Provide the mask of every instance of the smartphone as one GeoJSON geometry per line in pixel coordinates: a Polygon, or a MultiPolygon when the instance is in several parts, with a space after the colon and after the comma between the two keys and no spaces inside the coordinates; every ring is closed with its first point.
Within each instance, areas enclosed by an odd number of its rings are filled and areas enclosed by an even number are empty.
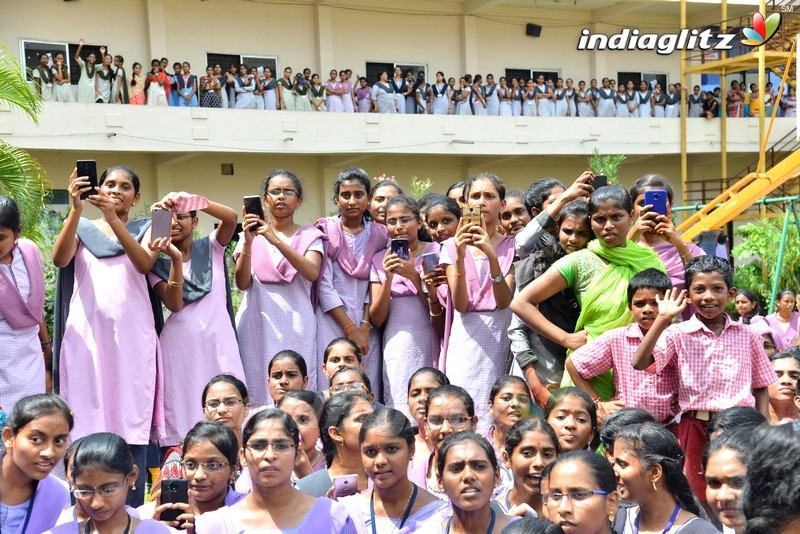
{"type": "MultiPolygon", "coordinates": [[[[247,196],[243,197],[243,202],[245,209],[245,214],[252,214],[257,215],[260,220],[265,220],[265,216],[260,197],[256,195],[251,196],[247,196]]],[[[260,225],[260,224],[251,228],[251,232],[255,232],[260,225]]]]}
{"type": "Polygon", "coordinates": [[[353,474],[349,475],[337,476],[333,477],[333,483],[334,489],[332,497],[335,501],[338,497],[342,497],[356,494],[358,491],[357,485],[358,481],[358,475],[353,474]]]}
{"type": "Polygon", "coordinates": [[[171,236],[172,220],[172,212],[168,210],[160,209],[157,208],[152,210],[151,241],[154,241],[159,238],[167,238],[171,236]]]}
{"type": "MultiPolygon", "coordinates": [[[[172,478],[168,479],[163,479],[161,483],[161,496],[160,501],[162,504],[167,503],[188,503],[188,480],[181,478],[172,478]]],[[[176,521],[178,516],[185,512],[179,509],[168,509],[161,513],[160,518],[161,521],[176,521]]]]}
{"type": "Polygon", "coordinates": [[[97,169],[95,160],[78,160],[76,165],[77,169],[77,176],[81,177],[85,176],[89,178],[89,185],[94,189],[80,194],[80,200],[86,200],[91,195],[95,194],[98,186],[97,169]]]}
{"type": "Polygon", "coordinates": [[[596,190],[608,186],[607,176],[602,174],[597,174],[594,176],[593,187],[596,190]]]}
{"type": "Polygon", "coordinates": [[[481,223],[481,216],[480,207],[474,206],[467,206],[462,208],[462,219],[467,223],[471,223],[479,226],[481,223]]]}
{"type": "Polygon", "coordinates": [[[645,205],[652,205],[651,211],[658,213],[665,216],[667,215],[667,209],[668,195],[665,190],[657,189],[644,191],[644,201],[645,205]]]}
{"type": "Polygon", "coordinates": [[[430,253],[424,254],[421,257],[425,269],[429,274],[435,270],[439,260],[438,254],[435,251],[430,253]]]}
{"type": "Polygon", "coordinates": [[[390,240],[390,246],[391,252],[399,257],[404,260],[408,260],[409,256],[409,242],[407,238],[394,238],[390,240]]]}

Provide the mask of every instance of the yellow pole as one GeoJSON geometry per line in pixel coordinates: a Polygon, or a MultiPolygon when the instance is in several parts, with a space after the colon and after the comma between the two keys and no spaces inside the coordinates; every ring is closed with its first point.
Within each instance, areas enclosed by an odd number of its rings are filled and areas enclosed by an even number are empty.
{"type": "MultiPolygon", "coordinates": [[[[687,108],[687,99],[688,91],[685,92],[686,84],[686,76],[685,72],[686,66],[686,50],[681,50],[681,92],[679,96],[680,100],[680,125],[681,137],[680,141],[681,147],[681,171],[682,193],[685,196],[688,189],[688,169],[687,146],[687,124],[686,120],[687,108]]],[[[680,28],[686,28],[686,0],[681,0],[680,13],[680,28]]]]}
{"type": "MultiPolygon", "coordinates": [[[[759,131],[759,150],[765,142],[765,118],[764,97],[766,72],[765,57],[766,46],[763,45],[758,48],[758,69],[759,113],[758,119],[759,131]]],[[[756,173],[764,173],[766,163],[765,158],[759,158],[759,164],[756,173]]],[[[759,5],[760,13],[766,14],[766,0],[760,0],[759,5]]]]}
{"type": "MultiPolygon", "coordinates": [[[[720,110],[721,122],[720,120],[721,164],[722,190],[725,191],[730,187],[727,166],[727,108],[727,72],[724,68],[721,73],[720,82],[721,93],[720,110]]],[[[727,33],[727,0],[722,0],[721,9],[721,15],[722,19],[721,28],[721,34],[727,33]]],[[[721,51],[721,60],[727,59],[727,50],[721,51]]]]}

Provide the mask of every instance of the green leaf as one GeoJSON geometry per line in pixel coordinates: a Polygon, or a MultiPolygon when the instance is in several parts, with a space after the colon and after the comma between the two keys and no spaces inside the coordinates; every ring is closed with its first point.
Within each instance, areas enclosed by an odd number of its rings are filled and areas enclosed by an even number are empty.
{"type": "Polygon", "coordinates": [[[0,193],[13,199],[19,206],[22,218],[23,228],[22,235],[37,241],[40,237],[39,223],[41,215],[44,209],[47,190],[45,174],[39,163],[24,150],[0,140],[0,193]]]}
{"type": "Polygon", "coordinates": [[[26,79],[21,73],[21,67],[17,61],[7,53],[6,47],[0,44],[0,103],[8,104],[25,112],[34,122],[38,123],[37,114],[42,110],[42,101],[40,97],[29,85],[26,79]]]}

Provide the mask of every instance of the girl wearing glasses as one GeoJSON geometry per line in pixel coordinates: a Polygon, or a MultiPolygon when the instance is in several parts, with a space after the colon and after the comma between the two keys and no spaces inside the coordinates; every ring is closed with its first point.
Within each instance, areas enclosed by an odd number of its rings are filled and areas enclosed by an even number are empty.
{"type": "Polygon", "coordinates": [[[237,438],[237,443],[241,444],[242,426],[250,411],[250,406],[248,391],[244,383],[233,375],[227,374],[220,374],[211,379],[202,392],[202,404],[206,421],[222,423],[233,431],[237,438]]]}
{"type": "Polygon", "coordinates": [[[409,480],[407,474],[410,459],[415,453],[413,429],[407,417],[400,412],[390,408],[382,408],[365,418],[359,437],[362,462],[373,486],[362,493],[341,499],[341,503],[347,507],[356,524],[357,531],[364,534],[368,532],[387,534],[400,530],[410,533],[420,531],[416,525],[439,511],[446,504],[409,480]]]}
{"type": "Polygon", "coordinates": [[[618,509],[617,481],[613,468],[603,457],[589,451],[571,451],[560,456],[545,468],[542,480],[542,491],[546,491],[542,496],[546,516],[568,534],[611,534],[612,530],[611,526],[618,509]]]}
{"type": "Polygon", "coordinates": [[[183,441],[182,476],[188,480],[189,503],[170,503],[158,504],[160,500],[153,501],[138,508],[139,518],[151,518],[159,520],[161,515],[167,510],[181,510],[176,521],[162,521],[165,525],[186,530],[193,528],[196,516],[219,509],[224,506],[231,506],[243,498],[244,494],[234,491],[231,484],[237,472],[239,447],[238,439],[232,430],[220,423],[201,421],[190,430],[183,441]]]}
{"type": "Polygon", "coordinates": [[[317,390],[317,376],[320,365],[317,358],[316,321],[312,299],[312,285],[319,276],[323,249],[321,232],[312,226],[296,224],[293,216],[303,202],[303,189],[300,179],[293,173],[284,169],[276,169],[263,180],[262,195],[268,210],[267,222],[256,215],[244,213],[243,230],[234,253],[236,264],[236,286],[245,293],[236,320],[241,356],[253,403],[258,406],[272,404],[274,400],[268,390],[269,378],[264,365],[264,355],[288,349],[302,355],[309,371],[307,388],[317,390]]]}
{"type": "Polygon", "coordinates": [[[72,413],[62,398],[52,394],[38,394],[25,397],[16,402],[2,431],[2,437],[5,453],[0,459],[0,507],[3,511],[2,531],[14,534],[22,534],[45,531],[55,525],[62,509],[70,505],[69,493],[64,483],[50,473],[66,453],[69,434],[73,426],[72,413]]]}
{"type": "Polygon", "coordinates": [[[166,439],[160,444],[171,446],[179,443],[195,422],[202,419],[201,406],[185,400],[199,398],[207,382],[222,371],[245,377],[233,324],[232,306],[228,289],[225,250],[236,228],[237,215],[234,210],[200,196],[182,192],[171,192],[151,207],[173,212],[170,238],[173,246],[168,249],[168,254],[179,253],[171,260],[162,257],[157,259],[149,276],[149,281],[159,298],[172,313],[166,321],[159,337],[163,369],[165,423],[166,439]],[[198,210],[220,221],[220,225],[206,237],[195,240],[194,235],[198,225],[198,210]]]}
{"type": "Polygon", "coordinates": [[[505,512],[510,515],[543,516],[543,506],[541,494],[541,486],[542,474],[547,465],[555,461],[559,451],[559,445],[555,432],[547,422],[539,418],[529,418],[512,425],[506,437],[502,459],[513,478],[505,493],[497,501],[505,512]]]}
{"type": "Polygon", "coordinates": [[[616,528],[622,534],[632,534],[640,532],[674,532],[693,534],[715,534],[719,531],[709,522],[699,517],[700,511],[683,470],[684,454],[675,436],[663,427],[655,425],[633,425],[625,428],[617,434],[614,446],[614,469],[619,485],[620,497],[638,505],[627,509],[624,518],[624,528],[616,528]]]}
{"type": "Polygon", "coordinates": [[[318,471],[298,481],[297,488],[310,495],[318,497],[326,495],[333,485],[332,477],[353,474],[358,474],[358,490],[367,489],[368,479],[361,460],[358,438],[362,423],[366,417],[373,412],[372,403],[367,397],[357,392],[348,391],[333,396],[324,404],[320,421],[320,436],[328,469],[318,471]]]}
{"type": "Polygon", "coordinates": [[[384,402],[389,406],[402,411],[408,418],[407,403],[407,380],[416,369],[432,365],[438,358],[440,334],[444,333],[445,312],[434,284],[426,285],[423,280],[422,256],[431,253],[438,259],[439,244],[421,241],[418,234],[423,225],[417,201],[410,197],[402,195],[392,197],[386,204],[384,218],[390,238],[407,240],[407,258],[403,258],[388,248],[375,254],[372,260],[370,317],[375,325],[383,328],[383,364],[384,402]],[[439,327],[439,332],[432,326],[434,321],[439,327]]]}
{"type": "Polygon", "coordinates": [[[468,430],[475,430],[477,423],[475,415],[474,401],[463,388],[448,384],[438,387],[429,393],[425,408],[426,412],[424,422],[424,430],[428,447],[431,453],[427,455],[417,454],[412,463],[409,478],[418,485],[425,488],[440,499],[447,499],[447,495],[441,487],[436,467],[439,453],[439,448],[448,435],[468,430]]]}
{"type": "Polygon", "coordinates": [[[65,534],[111,532],[136,532],[136,534],[156,534],[169,533],[170,529],[161,523],[151,519],[140,519],[129,514],[125,504],[129,491],[133,490],[138,476],[138,468],[135,464],[127,443],[118,435],[110,433],[96,433],[85,437],[77,447],[72,465],[72,493],[89,518],[82,521],[75,521],[63,524],[47,532],[51,534],[65,534]]]}
{"type": "Polygon", "coordinates": [[[353,522],[346,510],[342,505],[324,497],[315,498],[292,487],[292,473],[298,462],[299,432],[291,416],[278,409],[268,408],[252,416],[243,430],[243,459],[250,473],[253,488],[251,493],[235,504],[197,517],[195,529],[196,534],[240,533],[252,531],[275,530],[285,533],[299,533],[303,532],[348,533],[355,532],[353,522]]]}

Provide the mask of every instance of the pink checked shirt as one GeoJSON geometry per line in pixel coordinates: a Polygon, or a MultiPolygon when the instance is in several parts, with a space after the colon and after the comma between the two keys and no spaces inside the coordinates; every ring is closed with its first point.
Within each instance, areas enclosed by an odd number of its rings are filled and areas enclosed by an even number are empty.
{"type": "Polygon", "coordinates": [[[687,321],[669,326],[661,336],[653,352],[655,363],[648,368],[646,372],[658,372],[674,362],[677,366],[679,378],[678,399],[681,411],[705,410],[717,412],[733,406],[755,406],[752,390],[768,386],[776,381],[776,376],[764,351],[761,337],[749,327],[732,321],[729,316],[725,315],[725,325],[719,338],[699,320],[695,314],[687,321]]]}
{"type": "Polygon", "coordinates": [[[575,351],[570,358],[579,374],[587,380],[613,369],[613,378],[617,398],[627,407],[634,407],[645,410],[653,414],[657,421],[667,424],[677,413],[678,372],[674,364],[667,365],[657,373],[635,370],[632,365],[632,359],[644,336],[638,324],[634,323],[627,326],[614,329],[604,333],[600,337],[575,351]]]}

